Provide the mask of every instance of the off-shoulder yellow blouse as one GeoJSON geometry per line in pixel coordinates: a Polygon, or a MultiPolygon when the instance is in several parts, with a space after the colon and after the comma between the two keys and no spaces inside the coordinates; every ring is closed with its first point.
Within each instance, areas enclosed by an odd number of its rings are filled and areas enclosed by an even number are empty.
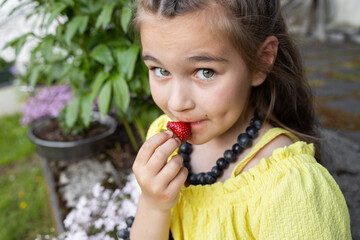
{"type": "MultiPolygon", "coordinates": [[[[281,128],[273,128],[266,133],[252,149],[250,153],[235,167],[230,178],[223,182],[218,182],[211,185],[182,187],[178,202],[172,210],[171,223],[171,230],[175,240],[185,240],[266,239],[292,239],[302,239],[346,240],[351,239],[349,214],[345,200],[338,186],[327,170],[316,162],[314,155],[314,146],[298,140],[296,136],[281,128]],[[275,149],[271,157],[262,159],[258,165],[244,172],[239,173],[258,151],[273,139],[282,134],[288,136],[295,142],[289,146],[275,149]]],[[[148,132],[148,138],[166,128],[166,124],[170,119],[164,115],[153,122],[148,132]]]]}

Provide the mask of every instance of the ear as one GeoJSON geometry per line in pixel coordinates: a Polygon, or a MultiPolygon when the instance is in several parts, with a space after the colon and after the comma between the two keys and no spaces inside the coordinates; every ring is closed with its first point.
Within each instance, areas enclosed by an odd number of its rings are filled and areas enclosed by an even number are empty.
{"type": "Polygon", "coordinates": [[[272,68],[277,56],[278,48],[278,39],[274,36],[268,36],[262,44],[259,49],[259,58],[265,66],[263,71],[258,72],[254,74],[254,77],[252,82],[252,86],[258,86],[262,84],[265,80],[268,74],[272,68]]]}

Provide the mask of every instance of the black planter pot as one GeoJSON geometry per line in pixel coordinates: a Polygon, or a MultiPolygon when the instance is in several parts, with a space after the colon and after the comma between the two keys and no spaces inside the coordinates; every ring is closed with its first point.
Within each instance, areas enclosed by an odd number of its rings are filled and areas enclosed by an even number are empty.
{"type": "Polygon", "coordinates": [[[63,141],[51,141],[38,138],[36,133],[43,131],[54,119],[45,119],[34,122],[29,129],[27,133],[29,138],[36,146],[37,153],[41,156],[47,159],[56,160],[63,160],[67,161],[81,159],[89,157],[103,150],[109,137],[116,131],[117,123],[115,119],[109,116],[102,116],[100,113],[96,112],[93,115],[93,121],[97,121],[103,125],[107,126],[107,130],[98,135],[84,139],[73,141],[61,142],[63,141]]]}

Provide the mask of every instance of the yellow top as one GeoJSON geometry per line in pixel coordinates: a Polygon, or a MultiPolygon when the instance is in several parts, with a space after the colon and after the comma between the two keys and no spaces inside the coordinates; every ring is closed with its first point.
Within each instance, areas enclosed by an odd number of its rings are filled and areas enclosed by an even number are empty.
{"type": "MultiPolygon", "coordinates": [[[[211,185],[182,187],[178,202],[172,210],[171,229],[175,240],[186,239],[190,240],[257,239],[307,239],[346,240],[351,238],[349,213],[343,196],[338,186],[327,170],[315,161],[314,154],[314,146],[298,140],[296,136],[281,128],[273,128],[266,133],[252,149],[250,153],[235,167],[230,178],[223,182],[217,182],[211,185]],[[273,139],[282,134],[288,136],[295,142],[289,146],[275,149],[271,157],[262,159],[258,165],[242,173],[238,174],[257,152],[273,139]]],[[[148,132],[149,137],[164,129],[169,118],[164,115],[154,121],[148,132]]]]}

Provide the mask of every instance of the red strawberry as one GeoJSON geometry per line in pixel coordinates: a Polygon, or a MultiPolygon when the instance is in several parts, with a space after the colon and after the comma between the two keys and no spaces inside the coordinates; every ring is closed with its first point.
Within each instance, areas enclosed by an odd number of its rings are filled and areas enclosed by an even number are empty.
{"type": "Polygon", "coordinates": [[[191,128],[190,123],[186,122],[168,122],[167,124],[167,128],[171,130],[181,141],[183,143],[190,137],[191,133],[191,128]]]}

